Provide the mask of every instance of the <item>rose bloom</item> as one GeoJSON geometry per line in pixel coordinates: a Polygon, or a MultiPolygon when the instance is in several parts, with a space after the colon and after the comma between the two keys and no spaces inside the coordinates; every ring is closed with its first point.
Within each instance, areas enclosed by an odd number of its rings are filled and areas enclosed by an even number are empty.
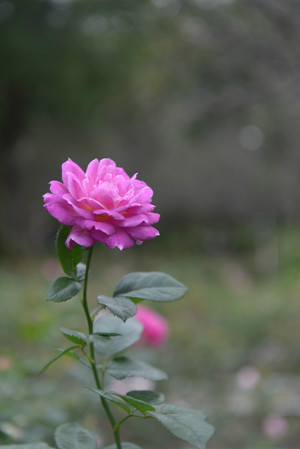
{"type": "Polygon", "coordinates": [[[138,310],[135,316],[136,319],[143,324],[144,328],[141,338],[138,343],[140,345],[147,345],[157,348],[162,347],[166,340],[169,334],[169,326],[167,321],[160,315],[155,311],[149,308],[144,306],[138,305],[137,308],[138,310]]]}
{"type": "Polygon", "coordinates": [[[122,250],[156,237],[159,233],[152,225],[158,222],[160,215],[153,212],[155,207],[151,202],[154,191],[144,182],[136,179],[136,175],[129,177],[122,168],[116,166],[113,160],[107,158],[99,160],[95,159],[90,162],[85,172],[70,159],[62,164],[62,181],[50,181],[50,192],[43,196],[46,210],[62,224],[72,226],[70,233],[66,241],[66,246],[71,249],[76,243],[85,247],[90,247],[97,241],[104,243],[110,248],[117,247],[122,250]]]}

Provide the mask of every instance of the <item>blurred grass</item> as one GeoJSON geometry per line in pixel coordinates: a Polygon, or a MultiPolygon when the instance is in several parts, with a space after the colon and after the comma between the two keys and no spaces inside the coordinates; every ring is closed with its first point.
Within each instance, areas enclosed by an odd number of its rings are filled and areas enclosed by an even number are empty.
{"type": "MultiPolygon", "coordinates": [[[[173,230],[168,237],[126,252],[112,251],[98,246],[92,268],[89,294],[91,309],[98,293],[110,294],[121,277],[128,272],[135,270],[157,270],[167,272],[187,285],[190,290],[184,299],[171,304],[149,304],[170,321],[171,335],[165,349],[156,354],[149,350],[146,356],[169,374],[169,381],[159,384],[157,388],[165,393],[168,402],[184,403],[191,407],[203,409],[208,415],[208,420],[216,426],[216,434],[207,447],[214,449],[295,449],[299,447],[300,399],[299,319],[300,315],[300,229],[296,227],[287,229],[248,227],[229,232],[219,229],[201,230],[194,228],[189,233],[173,230]],[[283,416],[287,428],[277,436],[267,434],[265,422],[273,415],[283,416]]],[[[89,384],[89,375],[69,358],[62,359],[39,378],[38,371],[55,354],[54,349],[68,345],[58,330],[60,326],[85,330],[80,303],[76,298],[62,305],[45,302],[49,282],[61,273],[53,253],[44,256],[24,257],[2,260],[0,268],[1,299],[0,306],[0,443],[19,441],[36,441],[41,439],[52,442],[53,429],[63,421],[76,421],[93,430],[101,439],[108,436],[102,416],[98,416],[97,402],[82,386],[89,384]]],[[[129,423],[121,432],[125,439],[134,441],[147,449],[188,447],[154,424],[142,423],[137,428],[129,423]]]]}

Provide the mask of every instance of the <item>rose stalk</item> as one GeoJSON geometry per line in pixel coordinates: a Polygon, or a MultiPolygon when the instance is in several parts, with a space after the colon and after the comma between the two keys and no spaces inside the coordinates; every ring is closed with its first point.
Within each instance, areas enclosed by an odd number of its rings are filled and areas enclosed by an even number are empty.
{"type": "MultiPolygon", "coordinates": [[[[110,159],[94,160],[90,162],[85,174],[79,166],[70,159],[62,165],[62,182],[50,181],[50,193],[44,195],[45,209],[62,224],[72,226],[65,243],[70,250],[77,244],[90,248],[88,255],[84,282],[82,303],[88,324],[89,335],[93,335],[93,323],[90,316],[87,299],[87,285],[93,245],[97,241],[104,243],[110,248],[117,247],[122,250],[133,246],[135,242],[139,244],[146,240],[150,240],[160,233],[151,225],[159,221],[159,214],[152,212],[155,206],[151,204],[153,192],[144,182],[136,179],[137,174],[130,178],[121,167],[116,167],[115,162],[110,159]]],[[[91,340],[89,344],[92,370],[97,388],[102,389],[96,366],[94,344],[91,340]]],[[[100,398],[113,429],[116,424],[105,398],[100,398]]],[[[118,430],[114,431],[116,444],[119,449],[121,448],[118,430]]]]}

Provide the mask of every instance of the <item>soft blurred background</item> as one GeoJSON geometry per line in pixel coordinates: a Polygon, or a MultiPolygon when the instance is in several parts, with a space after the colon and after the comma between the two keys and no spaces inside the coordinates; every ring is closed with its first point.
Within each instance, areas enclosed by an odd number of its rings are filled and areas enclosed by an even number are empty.
{"type": "MultiPolygon", "coordinates": [[[[159,239],[121,253],[99,246],[92,274],[91,299],[101,293],[110,294],[121,276],[132,270],[160,270],[172,274],[191,289],[185,299],[173,304],[153,307],[170,322],[171,333],[163,351],[144,350],[154,363],[169,373],[170,381],[157,386],[171,402],[203,409],[218,431],[207,446],[211,449],[297,449],[300,441],[300,360],[299,356],[300,280],[300,153],[299,149],[300,89],[300,5],[298,0],[0,0],[0,133],[1,165],[0,278],[1,286],[0,319],[0,443],[44,440],[52,443],[53,429],[63,421],[76,421],[94,432],[105,445],[109,443],[101,417],[97,418],[95,400],[81,386],[87,381],[71,360],[61,360],[40,378],[36,373],[54,354],[54,348],[66,345],[57,328],[82,326],[79,301],[59,305],[45,302],[47,286],[60,272],[55,259],[54,238],[58,225],[42,208],[42,198],[51,179],[60,179],[60,166],[69,156],[84,168],[92,158],[111,157],[132,176],[135,172],[155,190],[154,201],[161,216],[159,239]]],[[[124,437],[148,449],[188,447],[157,426],[140,424],[138,431],[129,425],[124,430],[124,437]]]]}

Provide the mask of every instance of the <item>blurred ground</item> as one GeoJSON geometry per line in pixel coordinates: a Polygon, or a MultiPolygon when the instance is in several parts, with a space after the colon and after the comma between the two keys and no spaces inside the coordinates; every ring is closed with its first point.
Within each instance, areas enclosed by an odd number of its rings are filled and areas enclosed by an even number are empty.
{"type": "MultiPolygon", "coordinates": [[[[121,276],[132,270],[158,270],[167,272],[186,284],[190,290],[184,299],[174,303],[155,306],[156,310],[170,321],[172,335],[163,351],[148,350],[142,354],[169,374],[169,381],[158,384],[157,389],[165,393],[168,402],[185,404],[190,407],[200,408],[207,413],[209,422],[215,425],[216,433],[207,446],[211,449],[295,449],[299,447],[300,401],[299,319],[300,315],[300,228],[284,229],[237,229],[229,235],[212,230],[200,233],[185,234],[186,252],[180,246],[184,234],[169,233],[169,237],[123,252],[109,250],[99,245],[93,263],[90,290],[90,305],[99,293],[110,293],[121,276]],[[193,245],[202,234],[202,247],[193,245]],[[209,244],[210,251],[206,246],[208,241],[216,243],[216,248],[209,244]],[[174,242],[178,242],[179,250],[175,248],[174,242]]],[[[38,371],[54,354],[54,348],[64,347],[65,343],[58,329],[62,326],[84,329],[79,301],[75,299],[65,304],[54,304],[45,302],[46,290],[50,281],[60,273],[53,250],[49,255],[1,260],[0,276],[2,297],[0,305],[0,443],[43,440],[51,443],[54,428],[61,422],[76,421],[94,432],[104,444],[111,442],[109,433],[105,431],[105,418],[98,414],[98,403],[84,387],[90,380],[83,369],[76,369],[76,362],[69,358],[61,359],[39,378],[38,371]]],[[[129,423],[122,430],[123,439],[138,443],[146,449],[170,449],[187,447],[154,423],[141,422],[137,428],[129,423]]]]}

